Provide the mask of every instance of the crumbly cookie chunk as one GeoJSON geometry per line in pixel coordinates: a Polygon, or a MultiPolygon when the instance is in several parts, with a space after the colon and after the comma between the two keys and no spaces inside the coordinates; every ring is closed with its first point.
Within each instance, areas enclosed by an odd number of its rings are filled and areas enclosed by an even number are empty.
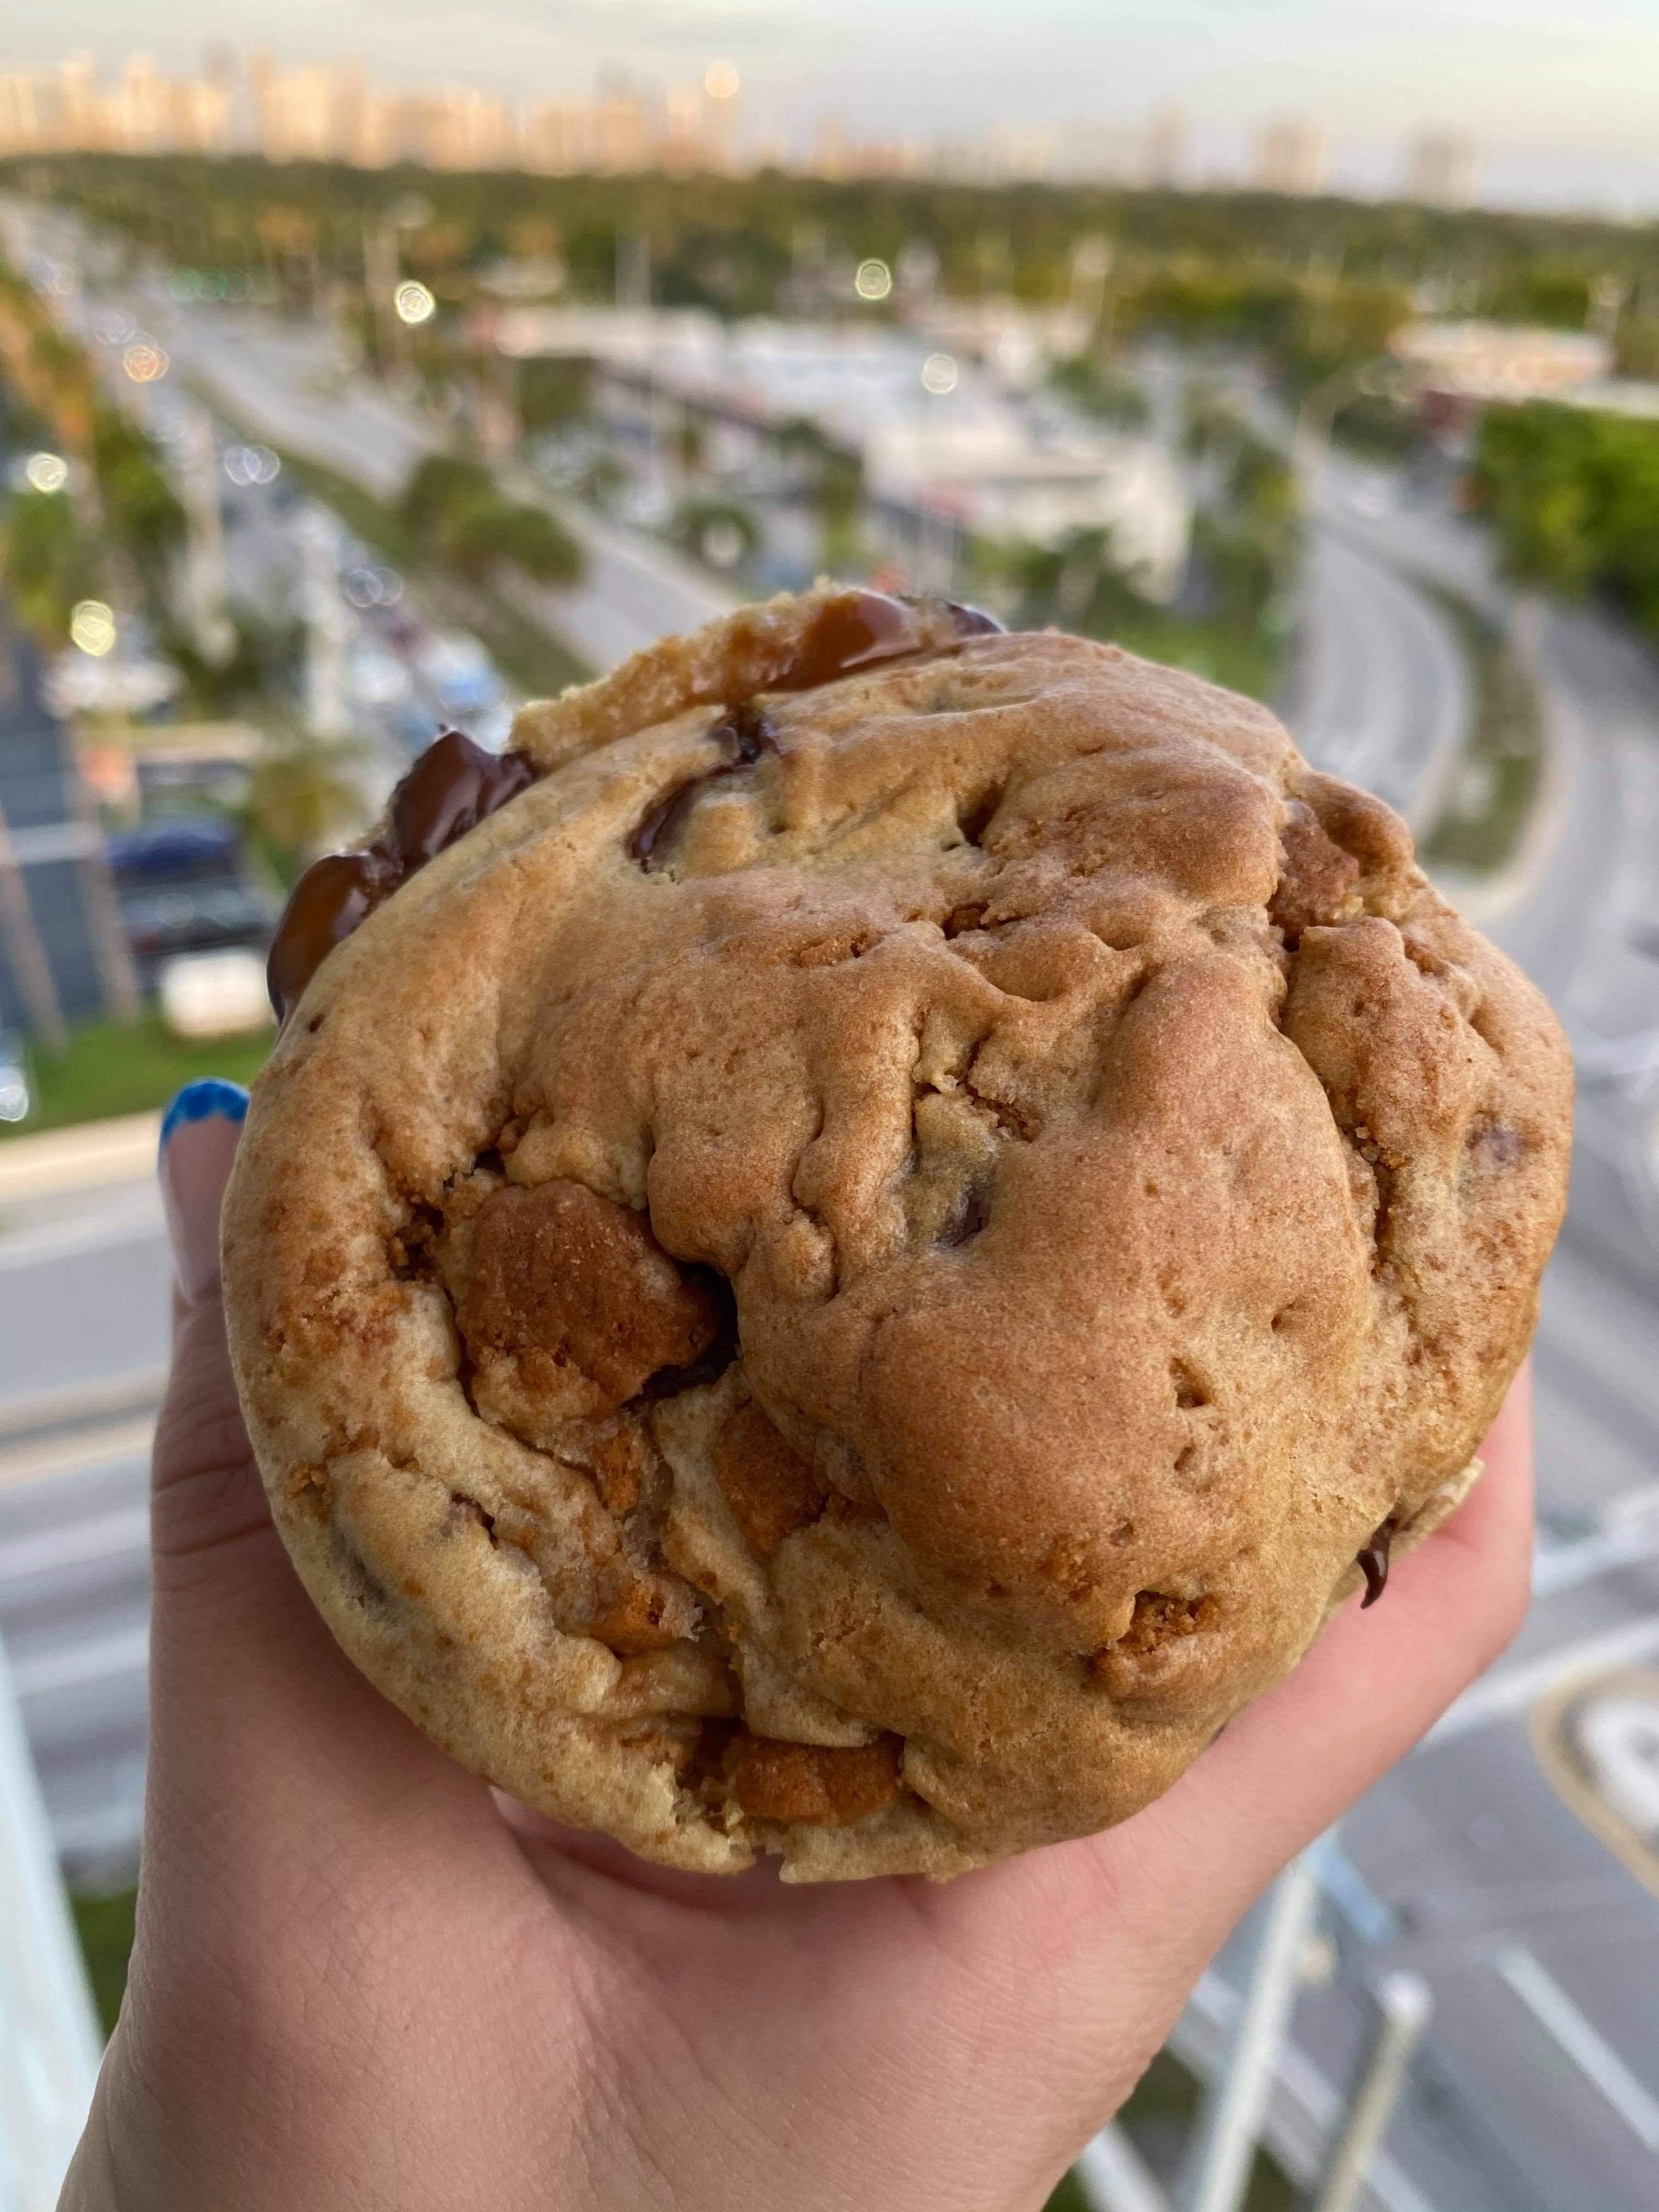
{"type": "Polygon", "coordinates": [[[1266,709],[1113,648],[1054,634],[998,635],[937,605],[880,615],[878,653],[818,650],[876,617],[824,591],[738,615],[520,719],[514,739],[538,778],[392,890],[307,983],[252,1102],[226,1211],[225,1267],[234,1358],[274,1515],[313,1596],[358,1665],[441,1744],[523,1800],[668,1863],[724,1872],[775,1850],[792,1880],[961,1869],[1124,1819],[1168,1786],[1239,1707],[1285,1674],[1336,1605],[1450,1509],[1533,1328],[1539,1278],[1564,1205],[1571,1077],[1561,1034],[1532,987],[1431,890],[1386,806],[1309,769],[1266,709]]]}

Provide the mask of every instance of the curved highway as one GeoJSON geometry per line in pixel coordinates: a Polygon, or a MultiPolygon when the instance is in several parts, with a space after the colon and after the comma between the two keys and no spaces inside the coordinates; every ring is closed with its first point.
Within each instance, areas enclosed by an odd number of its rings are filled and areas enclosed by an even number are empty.
{"type": "Polygon", "coordinates": [[[1371,789],[1397,809],[1419,832],[1431,821],[1470,721],[1472,694],[1466,655],[1445,614],[1386,561],[1362,550],[1328,525],[1315,524],[1304,588],[1302,663],[1287,715],[1298,744],[1314,765],[1371,789]]]}

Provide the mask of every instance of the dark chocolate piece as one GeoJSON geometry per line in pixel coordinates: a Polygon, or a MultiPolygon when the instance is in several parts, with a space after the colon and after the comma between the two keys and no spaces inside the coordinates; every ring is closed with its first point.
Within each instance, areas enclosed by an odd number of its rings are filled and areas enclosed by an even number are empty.
{"type": "Polygon", "coordinates": [[[395,860],[375,846],[364,850],[326,854],[307,869],[296,884],[282,915],[267,957],[267,984],[271,1004],[280,1021],[286,1022],[322,960],[388,895],[398,878],[395,860]]]}
{"type": "Polygon", "coordinates": [[[528,755],[516,751],[491,755],[458,732],[448,732],[427,748],[395,788],[390,803],[387,829],[362,849],[325,855],[303,874],[291,895],[273,938],[267,965],[268,990],[279,1020],[285,1023],[323,959],[406,878],[535,781],[537,772],[528,755]]]}
{"type": "Polygon", "coordinates": [[[1388,1579],[1391,1542],[1400,1525],[1397,1516],[1390,1515],[1378,1527],[1357,1555],[1357,1562],[1365,1578],[1366,1594],[1361,1601],[1361,1609],[1366,1609],[1382,1595],[1388,1579]]]}

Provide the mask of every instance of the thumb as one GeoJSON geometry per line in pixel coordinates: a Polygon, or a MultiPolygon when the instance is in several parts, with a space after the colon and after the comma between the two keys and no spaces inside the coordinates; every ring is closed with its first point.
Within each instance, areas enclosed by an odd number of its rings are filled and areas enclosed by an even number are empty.
{"type": "MultiPolygon", "coordinates": [[[[155,1443],[151,1509],[154,1592],[151,1645],[152,1843],[155,1815],[208,1805],[222,1825],[233,1800],[252,1826],[270,1832],[273,1804],[308,1808],[312,1821],[339,1836],[390,1777],[406,1788],[410,1775],[430,1768],[464,1779],[374,1692],[340,1652],[293,1570],[273,1522],[241,1415],[228,1348],[220,1274],[220,1214],[248,1102],[238,1085],[216,1081],[189,1085],[164,1117],[159,1174],[174,1263],[173,1364],[155,1443]]],[[[196,1820],[173,1819],[171,1830],[194,1834],[196,1820]]],[[[469,1784],[470,1796],[488,1806],[488,1796],[469,1784]]]]}
{"type": "MultiPolygon", "coordinates": [[[[157,1428],[153,1463],[152,1532],[159,1609],[181,1584],[200,1582],[204,1560],[237,1538],[270,1527],[264,1494],[243,1425],[227,1349],[220,1285],[219,1224],[224,1194],[248,1101],[241,1087],[216,1079],[190,1085],[173,1102],[163,1120],[158,1172],[173,1263],[172,1366],[157,1428]]],[[[223,1573],[222,1561],[211,1565],[216,1578],[223,1573]]]]}

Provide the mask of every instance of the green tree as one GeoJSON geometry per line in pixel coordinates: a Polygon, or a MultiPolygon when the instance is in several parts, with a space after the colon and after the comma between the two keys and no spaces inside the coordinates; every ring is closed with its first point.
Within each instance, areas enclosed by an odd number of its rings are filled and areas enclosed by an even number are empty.
{"type": "Polygon", "coordinates": [[[96,548],[81,526],[74,505],[66,495],[29,492],[13,494],[4,510],[4,570],[7,585],[21,619],[46,642],[56,647],[66,642],[70,612],[76,601],[96,595],[100,581],[96,548]]]}
{"type": "Polygon", "coordinates": [[[367,750],[357,740],[320,740],[292,731],[276,738],[253,767],[243,814],[248,835],[284,888],[291,887],[311,860],[340,837],[362,827],[366,805],[358,775],[367,750]]]}

